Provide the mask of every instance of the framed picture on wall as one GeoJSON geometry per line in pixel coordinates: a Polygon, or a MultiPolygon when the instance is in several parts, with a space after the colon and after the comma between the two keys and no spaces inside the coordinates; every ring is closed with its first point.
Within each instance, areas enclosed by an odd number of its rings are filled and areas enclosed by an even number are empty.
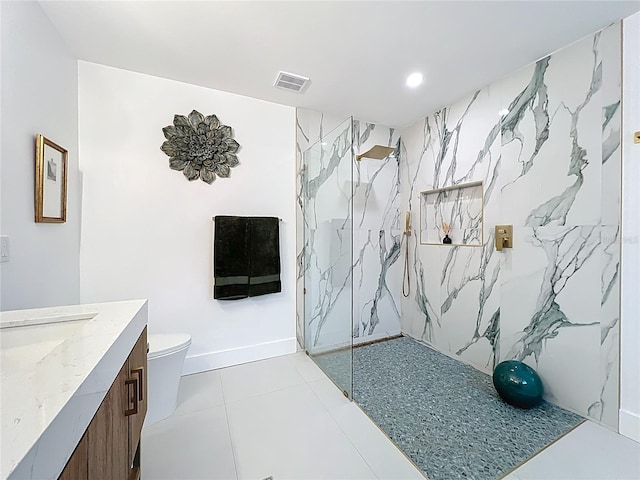
{"type": "Polygon", "coordinates": [[[64,223],[66,219],[67,187],[67,161],[68,151],[40,134],[36,134],[35,191],[35,223],[64,223]]]}

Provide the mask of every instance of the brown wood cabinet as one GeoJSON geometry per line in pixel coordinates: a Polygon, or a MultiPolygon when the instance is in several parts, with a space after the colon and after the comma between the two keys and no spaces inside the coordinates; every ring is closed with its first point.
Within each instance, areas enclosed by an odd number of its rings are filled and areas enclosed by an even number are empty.
{"type": "Polygon", "coordinates": [[[128,475],[127,454],[128,450],[128,421],[124,414],[127,401],[127,394],[125,382],[128,374],[128,365],[125,364],[118,374],[114,382],[89,426],[86,433],[88,440],[87,454],[88,458],[88,479],[95,479],[101,478],[108,479],[126,479],[128,475]]]}
{"type": "Polygon", "coordinates": [[[142,429],[147,410],[147,371],[147,330],[146,327],[132,350],[128,360],[129,366],[129,373],[128,378],[136,380],[135,384],[130,384],[130,388],[133,390],[137,389],[137,395],[134,391],[131,405],[135,406],[135,413],[128,415],[128,464],[131,470],[128,478],[139,478],[140,474],[140,441],[142,429]]]}
{"type": "Polygon", "coordinates": [[[64,470],[59,478],[61,480],[88,480],[88,460],[87,456],[88,436],[86,431],[68,462],[64,470]]]}
{"type": "Polygon", "coordinates": [[[137,479],[140,475],[140,440],[142,427],[147,409],[147,331],[146,326],[125,362],[78,445],[59,478],[61,480],[100,480],[104,479],[117,480],[137,479]]]}

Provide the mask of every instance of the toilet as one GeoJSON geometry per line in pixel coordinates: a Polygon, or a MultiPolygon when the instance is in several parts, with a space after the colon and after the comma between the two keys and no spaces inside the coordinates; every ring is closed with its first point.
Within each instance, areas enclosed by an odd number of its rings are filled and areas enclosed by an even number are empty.
{"type": "Polygon", "coordinates": [[[191,337],[187,334],[150,334],[148,338],[148,406],[145,422],[146,427],[168,417],[176,409],[179,384],[184,361],[188,349],[191,343],[191,337]]]}

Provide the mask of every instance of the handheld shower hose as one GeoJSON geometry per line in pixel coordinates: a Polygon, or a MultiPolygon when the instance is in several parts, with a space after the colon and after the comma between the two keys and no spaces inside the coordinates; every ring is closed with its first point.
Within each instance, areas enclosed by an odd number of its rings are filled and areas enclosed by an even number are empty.
{"type": "Polygon", "coordinates": [[[405,229],[404,233],[405,241],[405,252],[404,265],[403,276],[402,293],[405,298],[409,296],[410,292],[410,286],[409,263],[409,236],[411,235],[410,224],[410,214],[407,210],[405,220],[405,229]]]}

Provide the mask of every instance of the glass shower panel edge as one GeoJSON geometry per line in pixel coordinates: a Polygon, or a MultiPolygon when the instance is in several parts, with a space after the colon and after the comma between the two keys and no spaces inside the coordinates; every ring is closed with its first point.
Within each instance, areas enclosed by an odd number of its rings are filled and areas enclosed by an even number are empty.
{"type": "Polygon", "coordinates": [[[303,189],[304,211],[304,328],[305,350],[314,361],[341,390],[351,399],[353,391],[353,368],[352,345],[353,318],[352,314],[353,296],[353,278],[352,274],[353,256],[352,236],[353,228],[352,199],[353,123],[351,117],[303,153],[304,170],[303,189]]]}

